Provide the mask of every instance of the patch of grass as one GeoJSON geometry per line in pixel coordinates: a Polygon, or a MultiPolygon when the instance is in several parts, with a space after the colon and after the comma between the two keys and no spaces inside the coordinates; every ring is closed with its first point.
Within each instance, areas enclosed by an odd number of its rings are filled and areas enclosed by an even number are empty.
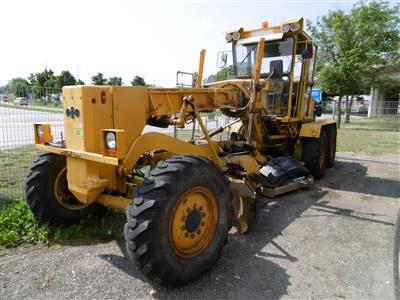
{"type": "Polygon", "coordinates": [[[123,236],[122,212],[118,212],[111,210],[103,218],[91,216],[83,219],[78,223],[67,228],[63,227],[51,226],[47,224],[39,224],[35,219],[25,201],[18,201],[20,202],[9,203],[0,207],[0,246],[7,247],[13,247],[25,244],[45,244],[61,242],[73,239],[91,239],[95,238],[108,239],[121,239],[123,236]]]}
{"type": "Polygon", "coordinates": [[[13,149],[0,151],[0,159],[1,163],[0,174],[0,204],[3,202],[1,198],[6,196],[15,198],[20,199],[23,195],[23,190],[24,180],[27,173],[29,167],[40,152],[32,145],[28,145],[13,149]]]}
{"type": "Polygon", "coordinates": [[[337,147],[337,151],[345,151],[358,153],[359,152],[363,152],[375,154],[379,153],[382,154],[398,154],[400,151],[400,132],[394,131],[383,131],[367,129],[368,130],[344,127],[338,130],[337,147]]]}
{"type": "Polygon", "coordinates": [[[372,118],[374,117],[368,118],[369,117],[350,116],[350,123],[344,123],[344,116],[342,122],[342,127],[348,129],[366,129],[384,131],[400,131],[400,115],[388,115],[380,117],[372,118]]]}

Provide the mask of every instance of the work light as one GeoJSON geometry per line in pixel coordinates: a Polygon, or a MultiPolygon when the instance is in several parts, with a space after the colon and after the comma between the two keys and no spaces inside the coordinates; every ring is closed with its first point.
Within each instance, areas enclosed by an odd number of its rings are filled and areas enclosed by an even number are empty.
{"type": "Polygon", "coordinates": [[[300,23],[296,22],[296,23],[289,24],[291,25],[289,26],[291,31],[294,32],[300,29],[300,23]]]}
{"type": "Polygon", "coordinates": [[[40,140],[42,140],[44,135],[43,125],[42,127],[42,125],[38,125],[37,128],[37,135],[40,140]]]}
{"type": "Polygon", "coordinates": [[[105,135],[105,139],[106,147],[111,150],[115,150],[116,148],[116,139],[115,132],[106,132],[105,135]]]}
{"type": "Polygon", "coordinates": [[[226,41],[226,42],[230,42],[232,40],[233,36],[231,33],[226,33],[225,37],[226,41]]]}
{"type": "Polygon", "coordinates": [[[289,24],[284,24],[283,26],[282,24],[281,30],[284,34],[285,33],[289,31],[290,29],[290,28],[289,24]]]}
{"type": "Polygon", "coordinates": [[[238,40],[240,39],[240,32],[236,32],[232,33],[232,36],[233,40],[237,41],[238,40]]]}

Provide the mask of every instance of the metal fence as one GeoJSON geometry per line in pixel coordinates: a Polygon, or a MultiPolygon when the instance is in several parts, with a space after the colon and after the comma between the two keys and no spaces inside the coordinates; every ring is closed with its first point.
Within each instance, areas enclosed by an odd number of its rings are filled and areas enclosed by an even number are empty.
{"type": "Polygon", "coordinates": [[[363,102],[353,102],[348,105],[343,101],[339,108],[338,101],[323,101],[322,106],[323,118],[332,118],[338,121],[340,112],[341,122],[347,128],[359,129],[393,131],[400,131],[400,101],[380,101],[375,103],[363,102]]]}
{"type": "Polygon", "coordinates": [[[6,200],[9,198],[21,198],[23,194],[24,179],[27,173],[27,168],[38,154],[33,145],[34,138],[33,127],[33,123],[38,122],[42,123],[46,122],[51,124],[53,130],[53,134],[56,139],[60,137],[60,133],[63,129],[63,123],[61,90],[54,88],[33,88],[17,87],[12,90],[4,90],[0,95],[0,200],[6,200]]]}

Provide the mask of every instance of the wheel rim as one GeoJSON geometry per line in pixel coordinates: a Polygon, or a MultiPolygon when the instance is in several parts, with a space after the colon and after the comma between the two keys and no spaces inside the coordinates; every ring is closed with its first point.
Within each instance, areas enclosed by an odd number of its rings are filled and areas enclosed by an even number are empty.
{"type": "Polygon", "coordinates": [[[54,185],[54,191],[55,197],[58,203],[64,207],[71,210],[78,210],[82,209],[87,206],[89,204],[85,204],[78,201],[69,190],[66,176],[67,172],[67,168],[65,166],[57,176],[54,185]]]}
{"type": "Polygon", "coordinates": [[[175,253],[179,256],[185,258],[191,258],[199,255],[206,250],[213,238],[217,227],[218,215],[218,211],[217,202],[214,194],[208,189],[204,187],[194,187],[185,192],[178,200],[172,212],[169,227],[169,233],[170,243],[175,253]]]}

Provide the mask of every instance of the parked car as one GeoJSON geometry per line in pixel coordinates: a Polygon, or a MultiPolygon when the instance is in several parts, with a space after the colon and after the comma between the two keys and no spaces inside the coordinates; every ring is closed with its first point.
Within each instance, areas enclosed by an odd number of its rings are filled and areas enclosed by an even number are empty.
{"type": "Polygon", "coordinates": [[[26,97],[18,97],[14,100],[14,104],[25,105],[27,106],[28,105],[28,101],[26,97]]]}
{"type": "Polygon", "coordinates": [[[368,113],[368,105],[362,105],[358,107],[358,114],[361,115],[367,115],[368,113]]]}

